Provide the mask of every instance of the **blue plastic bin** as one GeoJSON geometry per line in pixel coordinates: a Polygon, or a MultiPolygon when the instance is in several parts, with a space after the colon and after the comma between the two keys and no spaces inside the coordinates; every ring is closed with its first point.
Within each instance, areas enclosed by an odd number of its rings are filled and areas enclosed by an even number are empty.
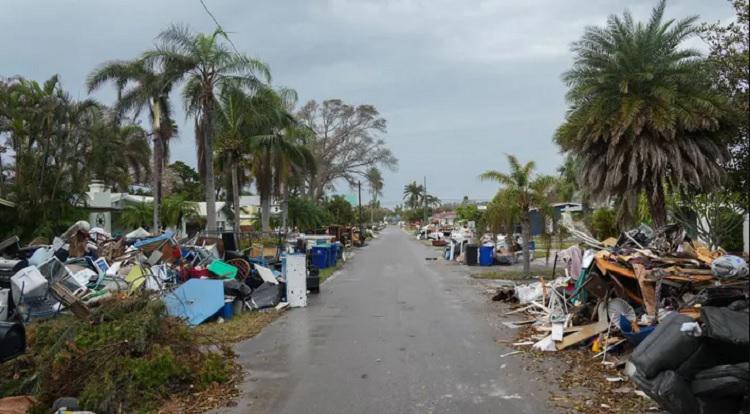
{"type": "Polygon", "coordinates": [[[337,242],[335,243],[336,245],[337,259],[340,260],[343,258],[343,250],[344,248],[342,243],[341,242],[337,242]]]}
{"type": "Polygon", "coordinates": [[[320,245],[314,245],[311,250],[312,258],[312,262],[318,269],[323,269],[328,267],[328,254],[330,250],[328,247],[320,245]]]}
{"type": "Polygon", "coordinates": [[[225,301],[225,303],[221,310],[219,311],[219,315],[225,320],[229,320],[233,318],[234,312],[234,308],[233,301],[225,301]]]}
{"type": "Polygon", "coordinates": [[[480,246],[479,263],[480,266],[491,266],[493,263],[493,254],[494,246],[480,246]]]}
{"type": "Polygon", "coordinates": [[[330,250],[329,253],[329,266],[335,266],[337,262],[338,256],[337,249],[338,251],[338,247],[335,243],[329,245],[330,250]]]}

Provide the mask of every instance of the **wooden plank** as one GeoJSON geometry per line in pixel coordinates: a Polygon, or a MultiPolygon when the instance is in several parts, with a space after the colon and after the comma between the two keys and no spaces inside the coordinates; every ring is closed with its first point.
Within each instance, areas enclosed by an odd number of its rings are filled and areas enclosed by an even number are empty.
{"type": "Polygon", "coordinates": [[[562,350],[568,347],[586,340],[606,330],[608,326],[608,322],[601,321],[596,323],[582,326],[582,329],[563,338],[563,340],[556,345],[558,350],[562,350]]]}
{"type": "MultiPolygon", "coordinates": [[[[566,328],[565,328],[564,332],[565,334],[570,333],[577,332],[583,329],[583,326],[574,326],[566,328]]],[[[549,332],[553,329],[552,328],[551,326],[538,326],[534,329],[540,332],[549,332]]]]}
{"type": "Polygon", "coordinates": [[[531,305],[529,305],[512,311],[511,312],[507,312],[503,315],[510,315],[522,312],[534,306],[531,305]]]}
{"type": "Polygon", "coordinates": [[[635,273],[626,267],[610,262],[600,256],[595,258],[597,266],[603,274],[607,272],[611,272],[620,275],[636,279],[635,273]]]}
{"type": "Polygon", "coordinates": [[[638,279],[638,283],[641,291],[642,299],[644,305],[646,309],[647,314],[656,318],[657,304],[655,287],[655,283],[649,281],[648,279],[650,271],[645,269],[645,267],[641,264],[633,264],[634,271],[638,279]]]}

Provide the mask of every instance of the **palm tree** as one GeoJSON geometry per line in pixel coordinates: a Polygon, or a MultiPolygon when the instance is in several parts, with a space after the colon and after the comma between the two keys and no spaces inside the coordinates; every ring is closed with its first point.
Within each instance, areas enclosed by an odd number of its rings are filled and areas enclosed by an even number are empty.
{"type": "Polygon", "coordinates": [[[193,219],[199,217],[199,211],[196,202],[187,201],[184,197],[177,195],[175,196],[169,196],[164,198],[161,208],[162,210],[161,214],[164,226],[176,229],[183,220],[193,219]]]}
{"type": "Polygon", "coordinates": [[[413,182],[404,186],[403,197],[405,203],[409,208],[414,209],[418,208],[421,202],[422,197],[424,192],[423,186],[416,183],[414,180],[413,182]]]}
{"type": "Polygon", "coordinates": [[[624,199],[620,215],[632,213],[640,194],[648,195],[648,207],[655,225],[660,226],[666,223],[665,186],[680,188],[689,187],[706,190],[719,184],[722,173],[721,163],[726,157],[725,149],[717,142],[717,131],[724,126],[724,102],[710,86],[707,77],[701,75],[701,61],[696,50],[680,48],[685,40],[696,34],[696,17],[663,22],[665,4],[663,0],[653,9],[649,22],[635,22],[627,10],[622,16],[609,16],[606,27],[590,27],[572,49],[575,54],[573,68],[564,74],[564,80],[570,88],[566,96],[571,105],[564,122],[556,131],[555,140],[564,151],[580,157],[581,182],[593,197],[600,199],[613,196],[624,199]]]}
{"type": "Polygon", "coordinates": [[[549,176],[540,176],[534,177],[533,172],[536,164],[532,161],[522,165],[514,155],[506,155],[511,168],[509,174],[493,170],[487,171],[480,175],[481,180],[495,181],[502,185],[504,196],[518,209],[521,221],[523,242],[524,274],[528,277],[530,269],[529,244],[531,239],[530,228],[530,207],[539,206],[546,202],[545,196],[552,188],[554,184],[554,178],[549,176]]]}
{"type": "Polygon", "coordinates": [[[137,183],[141,184],[147,183],[150,170],[149,160],[151,157],[151,153],[146,132],[139,126],[134,124],[118,125],[114,123],[109,111],[100,110],[88,131],[90,140],[87,159],[87,167],[92,177],[103,180],[106,186],[117,188],[121,192],[126,191],[131,184],[137,183]]]}
{"type": "Polygon", "coordinates": [[[429,194],[424,194],[422,201],[427,208],[432,207],[439,207],[441,203],[440,199],[436,196],[429,194]]]}
{"type": "Polygon", "coordinates": [[[137,119],[144,107],[148,108],[153,140],[152,176],[152,193],[156,208],[153,209],[153,230],[156,234],[161,228],[160,208],[162,200],[162,177],[169,158],[169,141],[176,135],[176,126],[171,117],[172,110],[169,95],[177,78],[176,74],[165,71],[158,72],[152,64],[141,59],[129,61],[115,61],[107,62],[90,74],[87,80],[87,87],[90,93],[108,81],[113,81],[117,89],[118,98],[116,108],[115,124],[119,124],[119,119],[123,113],[132,112],[137,119]]]}
{"type": "Polygon", "coordinates": [[[149,62],[160,63],[168,73],[175,73],[185,80],[183,98],[187,114],[195,118],[195,135],[200,176],[205,186],[205,192],[207,216],[207,230],[211,231],[216,230],[216,218],[213,155],[213,142],[219,105],[218,99],[219,91],[230,86],[254,90],[262,86],[262,80],[270,81],[270,73],[268,67],[259,61],[233,51],[227,44],[228,37],[224,31],[218,28],[211,34],[193,33],[185,26],[171,25],[159,35],[160,44],[155,50],[144,52],[144,59],[149,62]]]}
{"type": "Polygon", "coordinates": [[[371,209],[371,224],[373,221],[373,215],[375,207],[376,207],[377,197],[382,194],[382,190],[384,185],[382,175],[377,167],[371,167],[366,174],[366,179],[368,183],[372,196],[371,209]]]}
{"type": "MultiPolygon", "coordinates": [[[[141,202],[139,203],[134,203],[126,205],[123,209],[119,220],[121,224],[127,228],[147,227],[153,215],[153,211],[154,207],[152,203],[141,202]]],[[[152,234],[155,234],[157,230],[152,229],[152,234]]]]}
{"type": "Polygon", "coordinates": [[[240,234],[240,191],[239,176],[240,163],[249,146],[248,137],[243,134],[247,132],[247,125],[250,108],[248,98],[242,90],[233,87],[223,91],[220,97],[220,106],[218,118],[218,125],[217,146],[223,158],[226,158],[227,166],[230,170],[233,213],[233,224],[235,236],[240,234]]]}

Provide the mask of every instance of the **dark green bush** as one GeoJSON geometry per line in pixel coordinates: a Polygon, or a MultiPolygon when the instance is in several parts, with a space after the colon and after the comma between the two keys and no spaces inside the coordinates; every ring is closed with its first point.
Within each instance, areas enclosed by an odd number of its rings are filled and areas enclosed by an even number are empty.
{"type": "Polygon", "coordinates": [[[194,341],[194,335],[184,323],[168,317],[161,301],[144,298],[133,298],[107,303],[100,308],[94,318],[96,323],[64,316],[29,327],[29,353],[0,366],[0,395],[35,395],[40,403],[38,408],[43,413],[58,397],[77,397],[83,409],[99,412],[142,412],[154,410],[167,398],[175,394],[204,389],[212,383],[226,382],[231,378],[233,370],[231,356],[226,353],[206,352],[194,341]]]}

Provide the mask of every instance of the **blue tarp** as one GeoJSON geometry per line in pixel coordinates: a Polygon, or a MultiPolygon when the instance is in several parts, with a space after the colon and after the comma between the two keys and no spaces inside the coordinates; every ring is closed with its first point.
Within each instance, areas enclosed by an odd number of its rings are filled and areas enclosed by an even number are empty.
{"type": "Polygon", "coordinates": [[[201,279],[190,279],[170,293],[166,294],[163,300],[166,306],[168,315],[184,319],[190,325],[198,325],[217,313],[224,305],[224,286],[223,281],[219,280],[201,279]]]}
{"type": "Polygon", "coordinates": [[[140,248],[149,244],[157,242],[162,242],[172,238],[174,234],[171,230],[167,230],[166,232],[158,236],[137,241],[133,246],[136,248],[140,248]]]}

